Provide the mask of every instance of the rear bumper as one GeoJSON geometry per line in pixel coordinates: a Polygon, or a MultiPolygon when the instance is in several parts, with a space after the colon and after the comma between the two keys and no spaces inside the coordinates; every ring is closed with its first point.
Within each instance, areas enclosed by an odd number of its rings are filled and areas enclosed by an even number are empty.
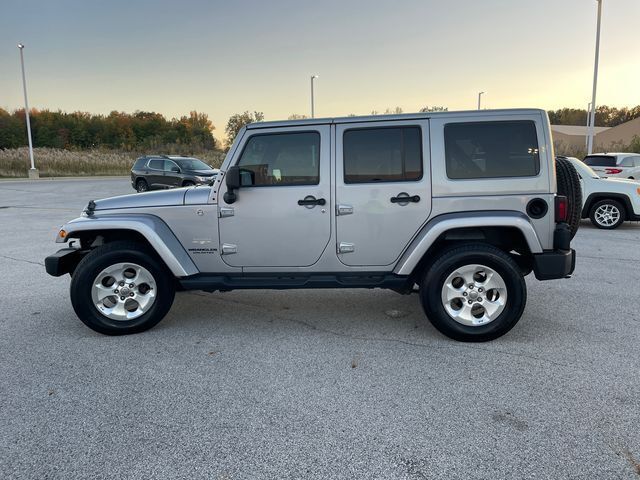
{"type": "Polygon", "coordinates": [[[575,268],[576,252],[572,249],[567,250],[559,250],[549,251],[539,254],[533,255],[534,263],[533,268],[535,276],[538,280],[547,280],[565,278],[571,275],[575,268]]]}
{"type": "Polygon", "coordinates": [[[75,248],[64,248],[45,258],[45,266],[46,272],[50,275],[57,277],[68,273],[72,273],[75,268],[86,252],[80,250],[75,248]]]}
{"type": "Polygon", "coordinates": [[[553,250],[546,251],[540,254],[533,254],[533,268],[535,276],[538,280],[547,280],[565,278],[571,275],[575,268],[575,261],[576,255],[574,250],[570,248],[570,244],[571,236],[569,226],[565,223],[561,223],[556,226],[554,233],[554,246],[553,250]]]}

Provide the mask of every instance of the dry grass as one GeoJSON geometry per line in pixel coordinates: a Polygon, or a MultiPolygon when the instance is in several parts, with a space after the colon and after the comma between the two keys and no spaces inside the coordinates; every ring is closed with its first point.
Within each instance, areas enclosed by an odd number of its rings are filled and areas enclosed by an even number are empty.
{"type": "MultiPolygon", "coordinates": [[[[127,175],[128,175],[135,160],[141,153],[120,152],[104,150],[71,151],[62,149],[42,148],[35,148],[33,157],[42,177],[71,176],[127,175]]],[[[0,177],[26,177],[30,164],[29,159],[28,148],[23,148],[0,150],[0,177]]],[[[224,157],[223,153],[216,151],[208,151],[193,154],[214,167],[219,167],[224,157]]]]}

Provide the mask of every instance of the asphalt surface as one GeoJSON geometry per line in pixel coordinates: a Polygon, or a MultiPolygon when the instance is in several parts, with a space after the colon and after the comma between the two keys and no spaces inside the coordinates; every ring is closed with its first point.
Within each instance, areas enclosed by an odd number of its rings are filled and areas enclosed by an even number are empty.
{"type": "Polygon", "coordinates": [[[69,277],[53,278],[44,273],[43,258],[58,248],[52,241],[59,225],[78,215],[89,199],[132,192],[126,179],[0,182],[0,458],[1,478],[143,478],[236,479],[299,478],[483,479],[520,478],[640,479],[640,312],[637,301],[640,291],[640,224],[627,224],[615,231],[599,231],[584,222],[573,244],[579,253],[575,276],[568,280],[538,282],[528,277],[529,301],[522,320],[507,336],[486,344],[458,344],[440,335],[425,319],[417,297],[376,290],[254,291],[208,294],[198,292],[178,294],[172,311],[156,328],[143,334],[121,337],[104,337],[86,328],[75,316],[68,298],[69,277]]]}

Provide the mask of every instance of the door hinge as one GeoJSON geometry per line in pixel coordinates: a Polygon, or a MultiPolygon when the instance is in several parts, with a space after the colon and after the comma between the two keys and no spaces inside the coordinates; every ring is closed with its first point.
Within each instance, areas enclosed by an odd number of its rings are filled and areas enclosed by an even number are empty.
{"type": "Polygon", "coordinates": [[[219,210],[219,218],[222,218],[234,216],[234,208],[230,207],[220,207],[219,210]]]}
{"type": "Polygon", "coordinates": [[[339,254],[346,253],[350,253],[354,252],[356,246],[352,243],[342,242],[340,242],[338,246],[338,252],[339,254]]]}
{"type": "Polygon", "coordinates": [[[237,252],[237,245],[233,244],[231,244],[223,243],[222,245],[221,254],[224,255],[236,254],[237,252]]]}
{"type": "Polygon", "coordinates": [[[353,206],[344,204],[338,204],[336,207],[336,213],[338,216],[347,215],[353,214],[353,206]]]}

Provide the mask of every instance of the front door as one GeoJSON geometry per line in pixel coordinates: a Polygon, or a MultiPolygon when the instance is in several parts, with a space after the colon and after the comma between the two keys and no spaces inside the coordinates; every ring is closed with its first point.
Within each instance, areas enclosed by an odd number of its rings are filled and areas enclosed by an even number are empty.
{"type": "Polygon", "coordinates": [[[242,187],[236,191],[236,201],[228,205],[223,199],[226,188],[223,182],[219,196],[219,211],[220,250],[223,259],[228,265],[238,267],[301,267],[313,265],[320,257],[328,245],[331,233],[330,144],[330,129],[328,125],[288,128],[285,133],[280,129],[247,130],[237,151],[242,152],[230,163],[241,168],[242,187]]]}
{"type": "Polygon", "coordinates": [[[431,209],[431,188],[429,146],[429,120],[408,120],[377,123],[373,126],[366,123],[343,124],[336,127],[337,158],[336,179],[336,211],[337,253],[342,263],[351,266],[388,266],[394,263],[416,233],[429,217],[431,209]]]}

